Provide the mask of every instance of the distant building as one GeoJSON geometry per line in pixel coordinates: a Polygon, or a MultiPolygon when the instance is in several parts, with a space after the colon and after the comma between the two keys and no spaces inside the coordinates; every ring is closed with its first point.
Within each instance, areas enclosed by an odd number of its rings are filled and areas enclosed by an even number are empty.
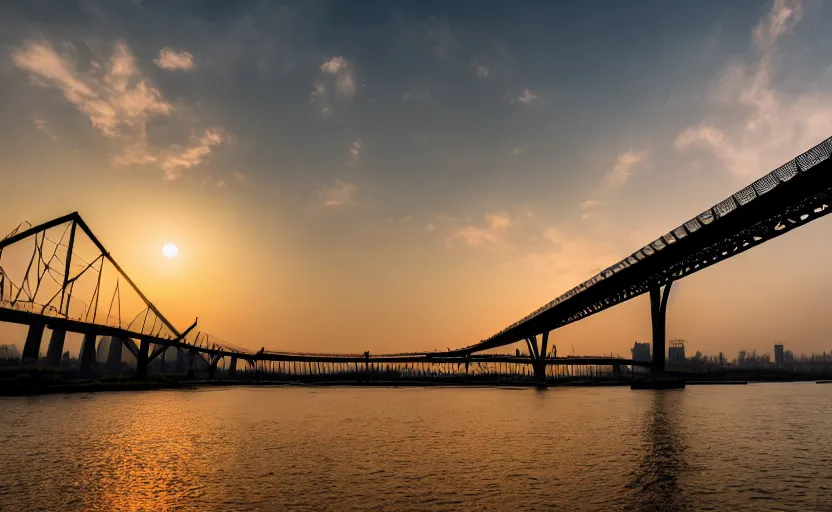
{"type": "Polygon", "coordinates": [[[649,343],[645,343],[635,342],[634,346],[631,350],[632,355],[632,359],[636,361],[642,361],[647,362],[652,361],[651,352],[651,347],[649,343]]]}
{"type": "Polygon", "coordinates": [[[784,368],[785,364],[785,357],[784,348],[783,344],[774,344],[775,367],[779,369],[784,368]]]}
{"type": "Polygon", "coordinates": [[[0,347],[0,359],[5,360],[15,360],[19,359],[19,352],[15,344],[2,344],[0,347]]]}
{"type": "Polygon", "coordinates": [[[682,365],[686,362],[685,347],[685,340],[671,340],[670,343],[667,362],[670,364],[682,365]]]}

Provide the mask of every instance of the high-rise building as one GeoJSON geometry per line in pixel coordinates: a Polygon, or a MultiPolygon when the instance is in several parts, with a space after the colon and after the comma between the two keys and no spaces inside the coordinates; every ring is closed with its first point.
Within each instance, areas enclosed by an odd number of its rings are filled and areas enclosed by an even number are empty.
{"type": "Polygon", "coordinates": [[[648,362],[652,360],[651,353],[651,347],[649,343],[645,343],[635,342],[634,346],[631,350],[632,355],[632,359],[636,361],[643,361],[648,362]]]}
{"type": "Polygon", "coordinates": [[[684,364],[686,360],[685,349],[685,340],[671,340],[670,343],[667,362],[671,364],[684,364]]]}
{"type": "Polygon", "coordinates": [[[784,362],[785,364],[784,355],[784,348],[783,344],[774,344],[775,368],[784,368],[784,362]]]}

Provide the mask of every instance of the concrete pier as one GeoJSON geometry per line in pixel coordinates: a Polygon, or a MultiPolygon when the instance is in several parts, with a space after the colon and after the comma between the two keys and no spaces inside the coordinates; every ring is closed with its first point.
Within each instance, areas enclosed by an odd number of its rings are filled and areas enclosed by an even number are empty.
{"type": "Polygon", "coordinates": [[[96,335],[93,333],[85,333],[81,348],[81,352],[79,357],[80,361],[80,371],[82,375],[88,376],[93,374],[95,365],[96,351],[96,335]]]}
{"type": "Polygon", "coordinates": [[[63,349],[65,341],[66,331],[63,329],[53,329],[51,332],[50,339],[46,356],[46,363],[49,367],[56,368],[60,367],[61,359],[63,353],[63,349]]]}
{"type": "Polygon", "coordinates": [[[29,327],[21,358],[21,364],[33,364],[37,362],[39,356],[41,341],[44,332],[45,324],[40,322],[29,325],[29,327]]]}

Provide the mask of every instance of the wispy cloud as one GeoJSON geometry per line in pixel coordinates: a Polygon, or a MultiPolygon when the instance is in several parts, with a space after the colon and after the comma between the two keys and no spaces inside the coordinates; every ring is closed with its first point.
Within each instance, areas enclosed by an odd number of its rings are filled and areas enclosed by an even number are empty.
{"type": "Polygon", "coordinates": [[[352,166],[356,166],[359,164],[363,143],[361,138],[356,138],[349,147],[350,165],[352,166]]]}
{"type": "Polygon", "coordinates": [[[436,230],[436,226],[432,223],[429,222],[424,226],[424,230],[427,232],[432,232],[436,230]]]}
{"type": "Polygon", "coordinates": [[[528,251],[526,260],[538,273],[560,277],[561,282],[570,286],[595,274],[616,260],[616,253],[614,245],[581,234],[560,228],[549,227],[544,230],[541,238],[544,243],[536,249],[528,251]]]}
{"type": "MultiPolygon", "coordinates": [[[[673,146],[680,151],[698,149],[710,152],[732,175],[746,179],[752,178],[784,162],[829,136],[832,131],[832,92],[807,86],[801,89],[780,90],[775,84],[780,83],[780,65],[789,61],[781,58],[780,42],[803,18],[803,6],[801,1],[775,0],[770,11],[751,32],[756,56],[750,63],[735,62],[725,66],[717,83],[707,96],[715,105],[712,120],[690,126],[677,135],[673,146]],[[731,112],[744,111],[739,117],[731,112]]],[[[787,70],[792,79],[800,73],[796,70],[787,70]]],[[[812,84],[812,76],[802,82],[812,84]]]]}
{"type": "Polygon", "coordinates": [[[510,151],[511,155],[516,156],[518,156],[524,153],[525,151],[525,149],[521,147],[515,147],[510,151]]]}
{"type": "MultiPolygon", "coordinates": [[[[206,161],[212,150],[222,139],[218,130],[205,130],[202,136],[193,136],[186,147],[173,144],[166,147],[157,147],[149,142],[149,123],[153,117],[169,117],[177,108],[166,100],[160,90],[150,85],[142,74],[136,59],[125,42],[117,42],[108,61],[103,64],[94,60],[87,71],[81,72],[70,55],[59,54],[50,43],[44,40],[32,40],[12,52],[11,56],[15,66],[27,72],[34,84],[60,90],[67,101],[88,118],[93,127],[105,137],[118,143],[122,150],[113,160],[119,165],[155,165],[163,170],[166,178],[172,179],[181,175],[183,170],[192,168],[206,161]]],[[[179,117],[188,122],[184,113],[179,117]]]]}
{"type": "Polygon", "coordinates": [[[803,9],[802,0],[775,0],[773,4],[772,9],[769,13],[767,19],[761,21],[755,28],[753,32],[753,40],[758,50],[764,53],[769,51],[781,37],[790,31],[803,17],[803,9]]]}
{"type": "Polygon", "coordinates": [[[519,102],[525,104],[530,104],[539,98],[539,96],[526,87],[521,94],[514,99],[519,102]]]}
{"type": "Polygon", "coordinates": [[[177,52],[169,48],[163,48],[160,52],[159,56],[153,61],[157,67],[167,70],[192,70],[195,66],[193,55],[187,51],[177,52]]]}
{"type": "Polygon", "coordinates": [[[336,178],[332,184],[322,187],[318,192],[318,196],[326,207],[337,207],[355,204],[354,196],[358,189],[356,185],[336,178]]]}
{"type": "MultiPolygon", "coordinates": [[[[458,225],[451,230],[450,234],[445,241],[448,247],[454,246],[456,242],[460,241],[470,247],[487,247],[509,249],[512,245],[506,236],[506,232],[510,227],[514,226],[514,222],[508,213],[504,212],[496,212],[483,214],[483,226],[473,225],[469,221],[462,225],[458,225]]],[[[448,220],[455,221],[455,219],[445,219],[448,220]]]]}
{"type": "Polygon", "coordinates": [[[512,226],[512,221],[508,214],[504,212],[499,213],[487,213],[483,216],[485,221],[492,231],[502,232],[512,226]]]}
{"type": "Polygon", "coordinates": [[[343,57],[339,56],[335,56],[321,64],[320,69],[325,75],[329,75],[335,77],[335,87],[337,93],[349,99],[353,97],[356,91],[356,86],[353,65],[343,57]]]}
{"type": "Polygon", "coordinates": [[[481,77],[482,78],[488,78],[491,72],[491,68],[490,67],[486,65],[478,64],[475,68],[477,76],[481,77]]]}
{"type": "Polygon", "coordinates": [[[200,136],[192,136],[190,144],[186,147],[174,146],[163,152],[160,159],[162,168],[165,172],[165,178],[169,180],[175,179],[181,177],[184,171],[202,164],[209,156],[212,152],[214,148],[223,142],[222,136],[218,130],[207,130],[200,136]]]}
{"type": "MultiPolygon", "coordinates": [[[[526,214],[519,212],[513,215],[504,212],[484,214],[482,223],[472,223],[468,220],[451,217],[437,216],[437,225],[432,224],[425,231],[435,230],[447,233],[444,241],[448,249],[464,247],[489,253],[506,264],[530,267],[540,274],[555,277],[565,286],[574,284],[603,269],[620,257],[620,236],[597,236],[605,230],[596,226],[589,232],[584,224],[571,226],[567,223],[553,226],[526,214]]],[[[602,202],[595,200],[583,202],[582,207],[588,211],[599,206],[602,202]]]]}
{"type": "Polygon", "coordinates": [[[310,93],[311,102],[317,106],[321,114],[326,117],[331,113],[331,107],[323,80],[317,78],[313,83],[313,87],[310,93]]]}
{"type": "Polygon", "coordinates": [[[585,219],[584,220],[592,218],[596,216],[598,212],[596,211],[597,207],[601,205],[603,201],[595,200],[585,200],[580,204],[581,214],[581,219],[585,219]]]}
{"type": "Polygon", "coordinates": [[[54,140],[58,140],[57,136],[51,129],[49,124],[47,120],[37,115],[35,115],[33,119],[33,123],[35,128],[41,131],[54,140]]]}
{"type": "Polygon", "coordinates": [[[487,228],[471,225],[467,225],[456,229],[452,235],[446,241],[447,245],[451,246],[455,240],[461,240],[470,247],[480,247],[492,245],[495,246],[502,245],[502,240],[491,230],[487,228]]]}
{"type": "Polygon", "coordinates": [[[313,82],[313,86],[310,96],[311,100],[318,108],[322,115],[327,116],[332,113],[332,101],[330,97],[329,88],[334,86],[336,96],[348,101],[352,100],[356,93],[356,80],[354,66],[345,58],[341,56],[334,56],[320,64],[321,77],[316,78],[313,82]]]}
{"type": "Polygon", "coordinates": [[[610,188],[614,188],[622,186],[628,182],[632,175],[634,168],[645,161],[648,155],[646,151],[635,151],[631,150],[619,154],[612,169],[605,179],[605,185],[610,188]]]}

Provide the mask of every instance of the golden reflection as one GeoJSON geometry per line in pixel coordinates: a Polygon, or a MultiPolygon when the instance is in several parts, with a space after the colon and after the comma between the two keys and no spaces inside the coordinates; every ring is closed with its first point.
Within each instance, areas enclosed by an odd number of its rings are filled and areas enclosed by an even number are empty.
{"type": "Polygon", "coordinates": [[[644,416],[642,459],[628,487],[633,490],[633,498],[636,504],[636,510],[645,511],[682,512],[688,509],[684,496],[684,489],[680,485],[680,478],[689,468],[684,456],[685,444],[682,428],[683,417],[682,404],[685,397],[684,392],[676,390],[652,391],[652,404],[644,416]]]}
{"type": "MultiPolygon", "coordinates": [[[[92,448],[81,451],[79,465],[80,475],[75,485],[85,487],[80,510],[121,511],[156,511],[181,510],[182,504],[198,502],[203,491],[200,485],[201,478],[216,471],[213,462],[222,451],[222,446],[216,446],[214,428],[188,410],[202,405],[204,392],[195,391],[187,394],[160,392],[124,395],[120,393],[97,399],[92,409],[115,407],[119,410],[118,418],[102,410],[88,410],[83,422],[80,435],[87,438],[84,444],[92,448]]],[[[224,415],[213,414],[213,421],[222,420],[224,415]]]]}

